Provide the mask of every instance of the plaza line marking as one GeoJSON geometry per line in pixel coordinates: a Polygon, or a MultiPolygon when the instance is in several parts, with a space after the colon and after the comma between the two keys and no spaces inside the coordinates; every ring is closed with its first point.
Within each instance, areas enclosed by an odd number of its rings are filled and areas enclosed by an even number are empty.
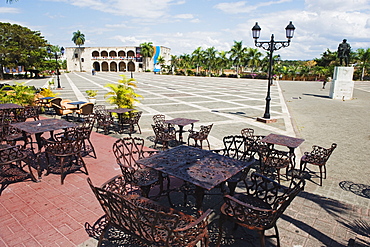
{"type": "Polygon", "coordinates": [[[66,73],[65,76],[72,89],[78,100],[79,101],[83,101],[87,102],[87,99],[86,98],[73,82],[66,73]]]}

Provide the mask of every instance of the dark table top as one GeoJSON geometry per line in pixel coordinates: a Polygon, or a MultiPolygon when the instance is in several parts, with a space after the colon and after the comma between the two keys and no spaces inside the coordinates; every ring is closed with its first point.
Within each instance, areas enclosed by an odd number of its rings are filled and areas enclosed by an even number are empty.
{"type": "Polygon", "coordinates": [[[182,118],[173,118],[175,119],[165,120],[165,123],[168,123],[177,125],[181,126],[185,126],[189,124],[192,124],[199,121],[199,120],[190,119],[182,118]]]}
{"type": "Polygon", "coordinates": [[[284,135],[270,134],[262,139],[261,138],[261,142],[265,142],[270,144],[274,144],[284,146],[291,148],[296,148],[304,142],[304,139],[297,138],[293,137],[286,136],[284,135]]]}
{"type": "Polygon", "coordinates": [[[76,101],[74,102],[69,102],[66,104],[77,105],[84,104],[88,102],[82,101],[76,101]]]}
{"type": "Polygon", "coordinates": [[[56,98],[54,97],[42,97],[44,98],[40,98],[40,100],[48,100],[56,98]]]}
{"type": "Polygon", "coordinates": [[[119,108],[117,109],[109,109],[107,110],[108,112],[112,112],[116,113],[121,114],[132,111],[133,110],[135,109],[123,108],[119,108]]]}
{"type": "Polygon", "coordinates": [[[237,173],[252,164],[254,162],[245,162],[237,160],[206,150],[182,145],[159,153],[150,157],[136,161],[140,164],[173,176],[203,188],[209,190],[230,178],[237,173]]]}
{"type": "Polygon", "coordinates": [[[67,128],[78,126],[74,123],[59,119],[45,119],[43,120],[34,121],[30,121],[15,123],[11,124],[11,126],[15,127],[30,134],[43,133],[48,131],[52,131],[67,128]]]}
{"type": "Polygon", "coordinates": [[[20,109],[25,107],[22,106],[17,104],[11,103],[6,103],[4,104],[0,104],[0,110],[13,109],[20,109]]]}

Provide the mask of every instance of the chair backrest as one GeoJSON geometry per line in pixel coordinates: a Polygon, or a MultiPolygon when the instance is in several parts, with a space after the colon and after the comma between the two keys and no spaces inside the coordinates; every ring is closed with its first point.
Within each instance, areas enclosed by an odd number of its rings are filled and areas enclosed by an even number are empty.
{"type": "Polygon", "coordinates": [[[267,149],[269,150],[265,152],[261,151],[259,152],[260,160],[262,161],[263,165],[263,166],[275,168],[283,168],[288,167],[291,162],[293,158],[293,153],[288,152],[274,149],[267,149]]]}
{"type": "Polygon", "coordinates": [[[144,139],[136,137],[132,138],[133,137],[127,137],[119,139],[113,144],[113,152],[115,156],[116,160],[116,161],[120,166],[122,170],[122,164],[124,168],[125,167],[131,168],[135,170],[136,170],[140,168],[136,161],[142,157],[143,150],[144,146],[144,139]]]}
{"type": "Polygon", "coordinates": [[[17,145],[15,146],[10,146],[5,148],[1,148],[0,151],[0,165],[2,165],[9,164],[14,162],[18,162],[27,158],[28,155],[27,154],[24,150],[21,145],[17,145]]]}
{"type": "Polygon", "coordinates": [[[93,103],[89,102],[88,103],[84,103],[80,108],[80,114],[83,115],[89,115],[93,113],[94,105],[93,103]]]}
{"type": "Polygon", "coordinates": [[[53,104],[60,106],[61,106],[61,104],[62,98],[57,97],[52,99],[48,102],[52,105],[53,104]]]}
{"type": "Polygon", "coordinates": [[[142,111],[137,111],[139,112],[130,112],[130,113],[128,117],[123,119],[125,123],[132,124],[138,124],[139,121],[141,117],[142,113],[142,111]]]}
{"type": "Polygon", "coordinates": [[[54,141],[43,138],[43,142],[46,144],[45,147],[45,151],[55,156],[67,156],[79,153],[81,150],[83,143],[83,134],[82,132],[77,130],[77,128],[73,128],[73,129],[68,130],[54,135],[54,141]]]}
{"type": "Polygon", "coordinates": [[[165,115],[161,114],[157,114],[152,117],[152,118],[155,125],[157,124],[164,125],[165,123],[165,115]]]}
{"type": "Polygon", "coordinates": [[[34,120],[40,119],[39,118],[40,106],[26,106],[25,109],[25,117],[28,118],[34,118],[34,120]]]}
{"type": "Polygon", "coordinates": [[[223,141],[224,147],[222,151],[222,155],[227,156],[234,159],[240,160],[244,160],[250,157],[247,157],[246,149],[245,144],[245,139],[243,136],[239,135],[234,135],[230,136],[227,136],[223,137],[223,141]]]}
{"type": "Polygon", "coordinates": [[[241,131],[241,135],[245,137],[252,137],[254,134],[254,129],[250,128],[243,128],[241,131]]]}
{"type": "Polygon", "coordinates": [[[107,113],[106,106],[104,105],[95,105],[94,108],[94,113],[96,114],[100,114],[98,115],[102,114],[106,114],[107,113]]]}
{"type": "Polygon", "coordinates": [[[315,145],[312,146],[313,150],[309,153],[305,153],[306,156],[308,154],[310,161],[309,161],[310,163],[325,164],[337,146],[337,144],[333,142],[330,148],[325,148],[315,145]]]}
{"type": "MultiPolygon", "coordinates": [[[[236,219],[242,223],[257,228],[264,229],[268,229],[275,225],[276,220],[280,217],[298,193],[304,189],[305,181],[303,180],[292,180],[289,187],[286,187],[276,182],[275,181],[260,174],[253,172],[249,178],[247,178],[245,182],[246,186],[245,190],[238,195],[244,195],[245,200],[242,200],[243,196],[240,197],[241,200],[251,206],[253,207],[248,210],[245,206],[232,200],[233,196],[227,195],[225,197],[225,201],[229,208],[234,214],[233,218],[236,219]]],[[[237,194],[236,198],[238,198],[237,194]]]]}
{"type": "Polygon", "coordinates": [[[199,220],[194,217],[156,203],[150,199],[142,197],[138,195],[118,194],[93,186],[89,178],[88,183],[104,211],[110,224],[119,229],[127,232],[149,243],[157,243],[158,246],[195,246],[197,242],[203,238],[208,238],[207,223],[207,218],[211,211],[208,211],[201,216],[199,220]]]}

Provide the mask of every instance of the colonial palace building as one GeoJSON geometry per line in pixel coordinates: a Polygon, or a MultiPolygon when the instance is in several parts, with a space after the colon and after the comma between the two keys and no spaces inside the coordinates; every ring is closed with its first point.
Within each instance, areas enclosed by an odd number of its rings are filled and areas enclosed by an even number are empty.
{"type": "Polygon", "coordinates": [[[123,47],[67,47],[65,50],[65,56],[67,63],[67,70],[72,71],[90,71],[93,69],[98,72],[139,72],[144,70],[144,69],[156,72],[160,72],[160,67],[157,63],[159,57],[163,57],[166,65],[169,63],[171,57],[170,53],[172,49],[161,46],[154,46],[154,56],[151,58],[147,58],[146,65],[142,64],[145,62],[141,54],[141,47],[129,46],[123,47]]]}

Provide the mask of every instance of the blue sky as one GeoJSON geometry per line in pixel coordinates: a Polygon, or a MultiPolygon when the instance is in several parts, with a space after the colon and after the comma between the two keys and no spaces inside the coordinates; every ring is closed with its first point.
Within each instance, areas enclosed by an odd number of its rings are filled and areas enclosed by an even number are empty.
{"type": "Polygon", "coordinates": [[[285,28],[291,20],[296,28],[295,35],[290,46],[275,52],[281,55],[282,59],[313,59],[318,57],[328,48],[333,51],[337,49],[339,43],[346,37],[353,50],[370,47],[370,0],[251,0],[247,1],[219,0],[66,0],[21,0],[8,5],[5,0],[0,0],[0,22],[7,22],[21,25],[40,32],[50,44],[68,47],[75,46],[71,40],[73,32],[79,30],[84,34],[86,39],[85,46],[137,46],[141,43],[146,42],[169,47],[173,55],[180,55],[184,53],[190,53],[200,46],[204,49],[214,46],[218,51],[228,51],[235,41],[243,41],[243,46],[254,47],[251,30],[257,20],[262,29],[260,41],[268,41],[273,33],[276,40],[285,40],[285,28]]]}

